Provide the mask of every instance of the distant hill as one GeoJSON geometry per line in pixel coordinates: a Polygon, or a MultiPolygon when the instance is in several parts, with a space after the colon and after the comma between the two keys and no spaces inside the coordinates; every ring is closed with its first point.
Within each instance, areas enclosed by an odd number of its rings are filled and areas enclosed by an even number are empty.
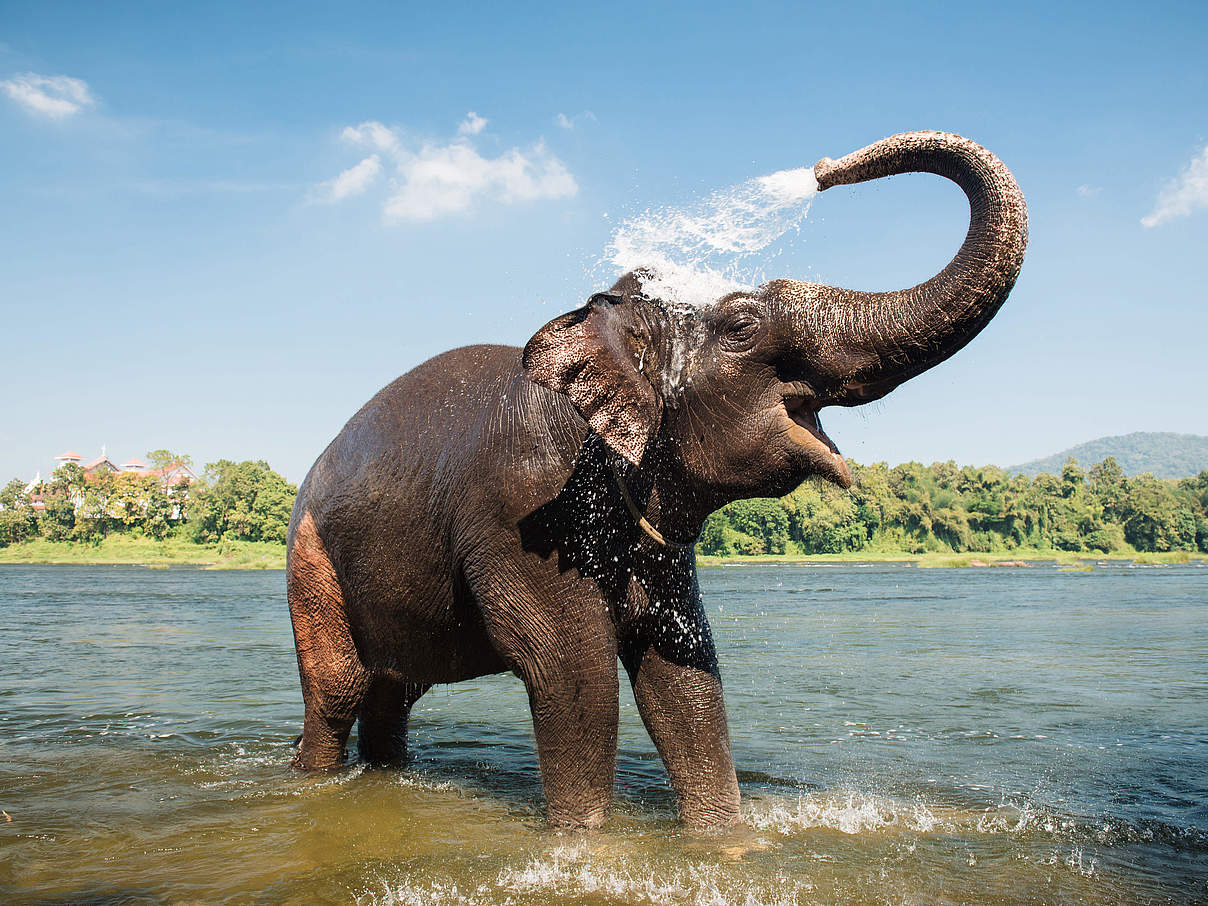
{"type": "Polygon", "coordinates": [[[1051,456],[1010,467],[1008,471],[1034,475],[1043,472],[1059,474],[1066,460],[1072,456],[1083,468],[1087,468],[1112,455],[1126,474],[1132,476],[1150,472],[1160,478],[1180,478],[1192,476],[1208,468],[1208,437],[1167,432],[1137,432],[1125,435],[1101,438],[1080,444],[1051,456]]]}

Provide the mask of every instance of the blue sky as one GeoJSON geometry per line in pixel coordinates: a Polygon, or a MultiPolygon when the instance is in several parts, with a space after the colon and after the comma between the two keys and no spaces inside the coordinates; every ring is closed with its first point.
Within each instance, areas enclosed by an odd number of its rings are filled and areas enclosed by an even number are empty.
{"type": "MultiPolygon", "coordinates": [[[[1201,2],[965,5],[787,4],[406,5],[1,3],[0,15],[0,293],[6,385],[0,423],[0,479],[46,471],[64,448],[125,459],[162,446],[190,453],[197,460],[264,458],[296,482],[356,408],[388,381],[443,349],[475,342],[522,343],[544,322],[602,287],[597,262],[617,221],[651,206],[679,204],[748,178],[841,155],[894,132],[924,128],[960,132],[991,148],[1012,168],[1030,203],[1031,242],[1021,278],[1005,309],[966,350],[870,408],[823,413],[829,433],[851,458],[1012,464],[1101,435],[1153,429],[1208,434],[1204,251],[1208,245],[1208,6],[1201,2]]],[[[943,267],[963,238],[968,210],[958,189],[934,177],[910,176],[820,194],[801,233],[780,249],[768,272],[874,290],[912,284],[943,267]]]]}

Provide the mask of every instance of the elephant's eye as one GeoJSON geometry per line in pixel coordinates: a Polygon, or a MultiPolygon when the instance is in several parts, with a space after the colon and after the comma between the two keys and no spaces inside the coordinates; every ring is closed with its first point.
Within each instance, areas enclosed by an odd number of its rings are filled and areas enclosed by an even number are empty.
{"type": "Polygon", "coordinates": [[[733,345],[750,343],[760,329],[760,321],[755,315],[748,313],[741,313],[728,320],[723,327],[723,338],[733,345]]]}

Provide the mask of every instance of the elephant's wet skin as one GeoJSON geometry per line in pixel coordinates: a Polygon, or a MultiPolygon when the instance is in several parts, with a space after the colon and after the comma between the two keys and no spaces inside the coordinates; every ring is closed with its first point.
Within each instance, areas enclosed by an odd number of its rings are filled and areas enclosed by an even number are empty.
{"type": "Polygon", "coordinates": [[[949,357],[982,329],[1005,299],[1021,266],[1026,240],[1026,208],[1014,179],[998,159],[972,142],[945,133],[908,133],[818,166],[821,188],[919,169],[953,178],[970,198],[971,226],[957,257],[936,277],[907,291],[869,294],[783,279],[698,309],[667,306],[643,293],[645,274],[635,273],[539,330],[524,348],[476,345],[440,355],[390,384],[355,415],[320,457],[300,488],[290,527],[287,577],[306,715],[296,765],[310,770],[340,765],[353,721],[359,719],[361,757],[374,763],[396,763],[405,756],[407,714],[429,686],[512,670],[527,688],[550,822],[594,826],[610,814],[615,769],[620,659],[628,675],[641,716],[666,766],[685,821],[696,826],[726,825],[738,819],[738,795],[716,654],[698,587],[692,543],[710,512],[733,499],[784,494],[813,474],[848,488],[851,472],[819,421],[820,409],[879,399],[903,381],[949,357]]]}
{"type": "Polygon", "coordinates": [[[554,499],[519,521],[523,549],[554,560],[560,573],[571,570],[594,581],[618,635],[617,650],[632,685],[639,712],[667,768],[685,820],[696,825],[730,824],[738,818],[738,788],[732,762],[717,657],[696,579],[695,562],[690,543],[668,542],[657,530],[654,537],[641,529],[623,498],[649,502],[653,482],[630,467],[609,468],[609,450],[597,435],[588,435],[570,479],[554,499]]]}

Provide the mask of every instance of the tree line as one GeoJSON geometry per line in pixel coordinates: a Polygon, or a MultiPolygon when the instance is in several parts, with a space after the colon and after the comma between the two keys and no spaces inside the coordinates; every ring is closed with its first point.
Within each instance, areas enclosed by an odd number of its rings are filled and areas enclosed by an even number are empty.
{"type": "MultiPolygon", "coordinates": [[[[171,537],[203,543],[227,540],[284,542],[297,488],[263,461],[220,461],[208,464],[197,481],[172,483],[155,474],[97,472],[87,476],[78,465],[69,463],[56,469],[51,479],[30,488],[17,478],[0,490],[0,546],[36,539],[95,542],[111,534],[122,533],[161,540],[171,537]]],[[[192,465],[189,457],[154,450],[148,457],[154,462],[192,465]]]]}
{"type": "Polygon", "coordinates": [[[1008,552],[1018,550],[1084,552],[1088,553],[1194,551],[1208,552],[1208,471],[1178,481],[1158,479],[1149,474],[1128,478],[1111,456],[1086,471],[1071,458],[1058,475],[1043,473],[1031,478],[995,467],[957,467],[954,462],[852,465],[854,484],[849,492],[819,481],[809,481],[781,499],[751,499],[730,504],[708,517],[698,544],[698,552],[714,555],[869,552],[1008,552]]]}
{"type": "MultiPolygon", "coordinates": [[[[995,467],[958,467],[953,463],[851,464],[855,483],[849,492],[820,481],[808,481],[783,498],[736,501],[711,515],[706,522],[696,549],[706,555],[806,554],[856,552],[1007,552],[1021,550],[1103,553],[1124,552],[1208,551],[1208,471],[1178,481],[1158,479],[1148,474],[1129,478],[1111,456],[1086,471],[1071,459],[1058,475],[1043,473],[1032,478],[995,467]]],[[[122,473],[86,476],[77,465],[64,466],[48,481],[29,489],[18,479],[0,489],[0,546],[33,539],[95,541],[115,532],[160,539],[176,537],[200,543],[234,540],[284,542],[297,489],[263,461],[222,460],[207,465],[201,478],[191,484],[167,485],[157,476],[122,473]]],[[[187,462],[188,458],[157,450],[158,458],[187,462]]]]}

